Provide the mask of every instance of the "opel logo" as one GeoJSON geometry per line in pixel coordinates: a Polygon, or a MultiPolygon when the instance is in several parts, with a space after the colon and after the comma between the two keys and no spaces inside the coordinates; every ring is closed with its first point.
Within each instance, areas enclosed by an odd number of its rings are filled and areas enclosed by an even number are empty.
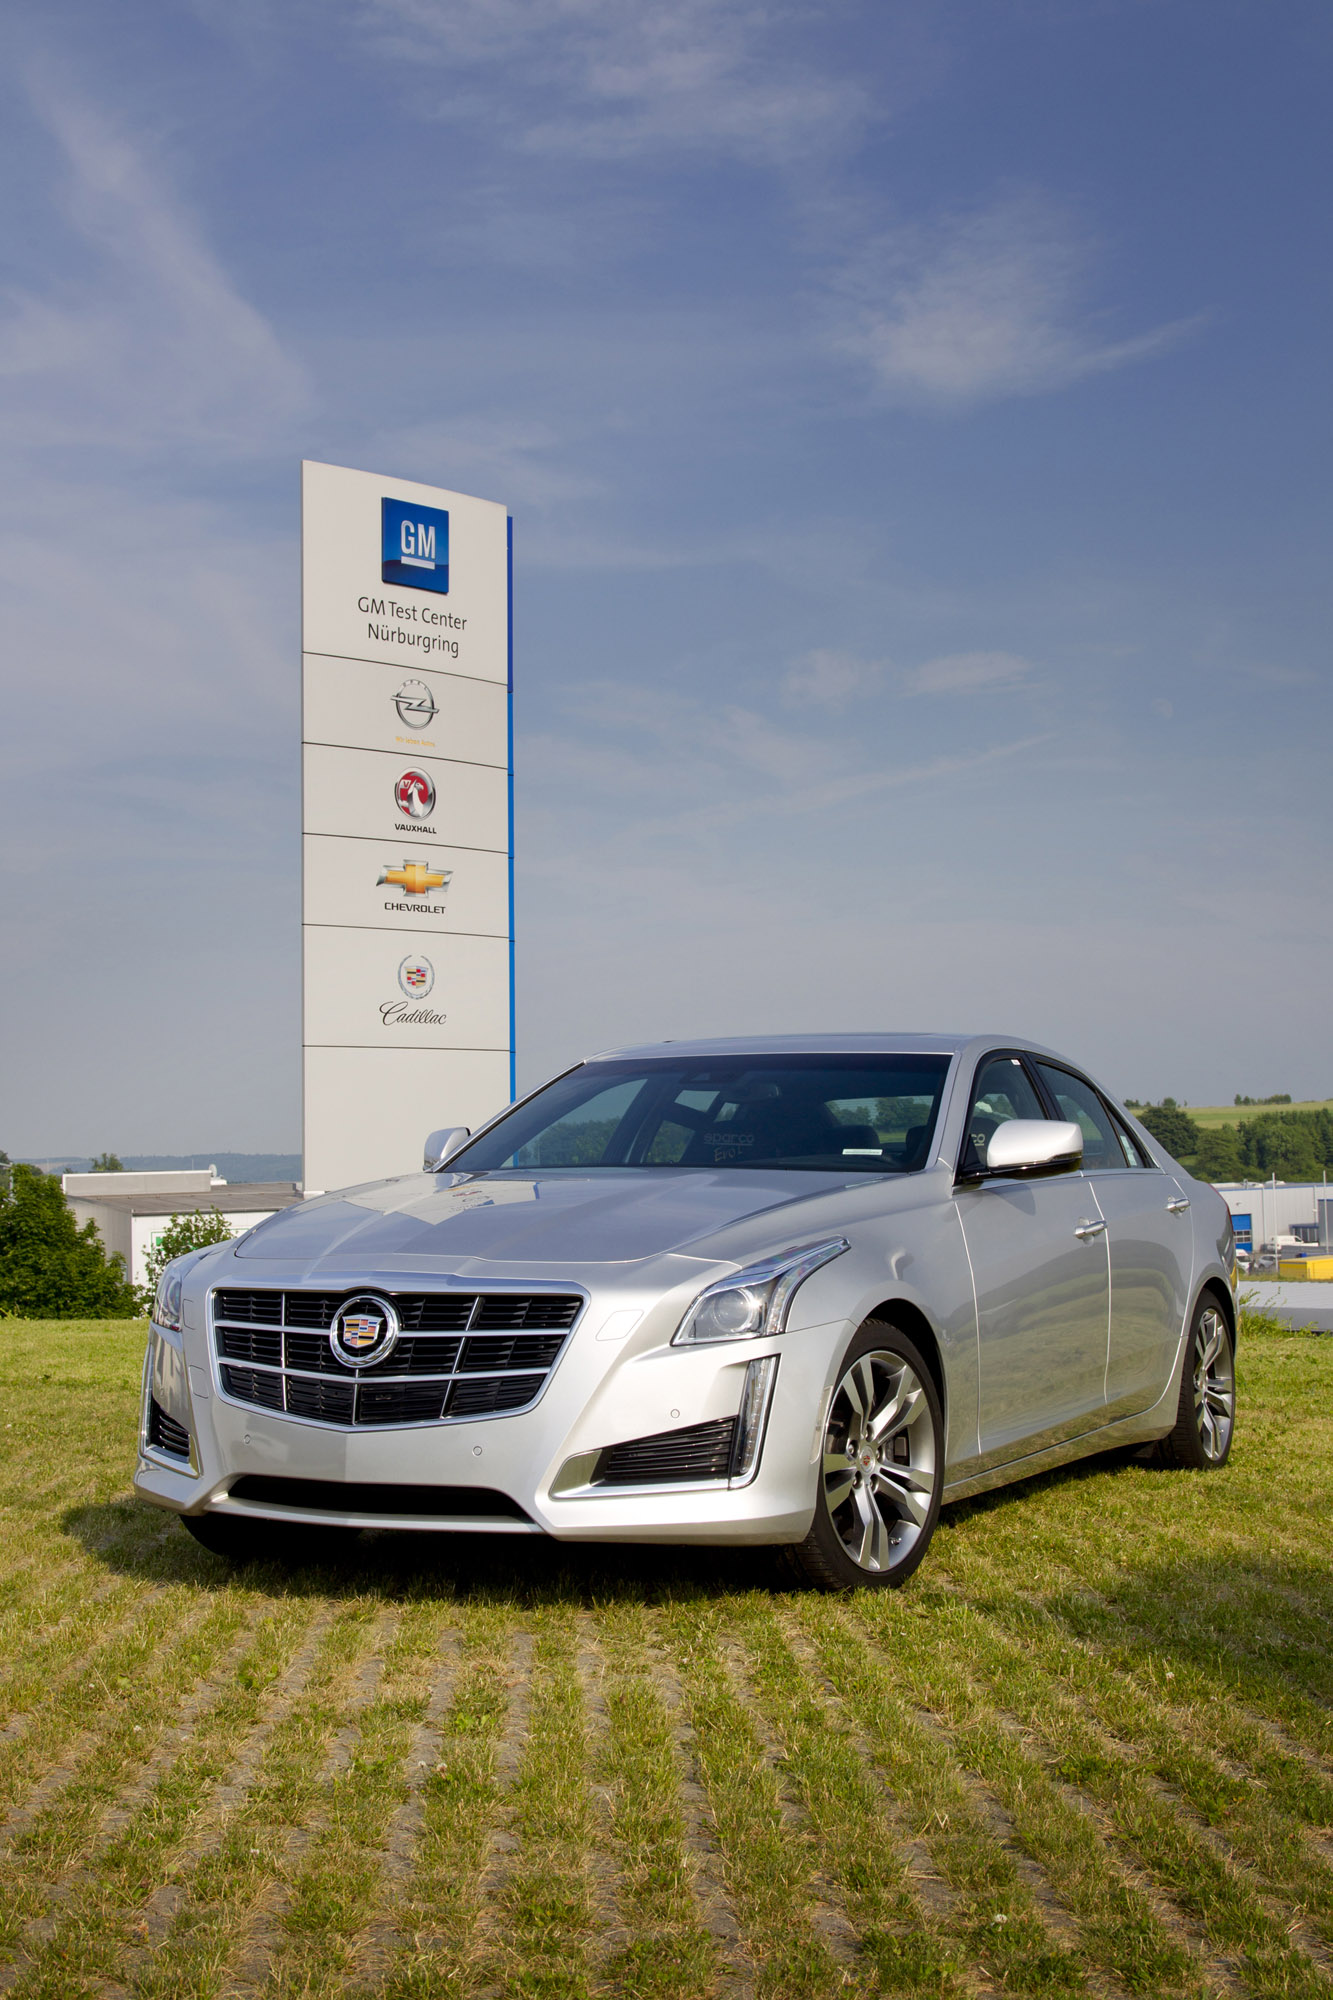
{"type": "Polygon", "coordinates": [[[401,1324],[392,1305],[379,1295],[360,1295],[345,1301],[334,1317],[329,1335],[332,1352],[338,1361],[349,1368],[361,1368],[383,1361],[397,1342],[401,1324]]]}

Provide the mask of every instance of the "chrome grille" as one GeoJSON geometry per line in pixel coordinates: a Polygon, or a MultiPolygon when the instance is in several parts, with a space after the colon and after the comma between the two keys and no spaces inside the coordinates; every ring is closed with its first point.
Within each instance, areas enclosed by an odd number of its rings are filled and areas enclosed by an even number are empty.
{"type": "Polygon", "coordinates": [[[238,1402],[344,1428],[433,1423],[474,1416],[511,1414],[532,1404],[542,1391],[585,1302],[577,1294],[396,1293],[380,1287],[397,1312],[403,1333],[384,1361],[354,1372],[334,1356],[326,1336],[341,1304],[367,1290],[362,1286],[338,1292],[219,1289],[213,1296],[213,1337],[223,1392],[238,1402]]]}

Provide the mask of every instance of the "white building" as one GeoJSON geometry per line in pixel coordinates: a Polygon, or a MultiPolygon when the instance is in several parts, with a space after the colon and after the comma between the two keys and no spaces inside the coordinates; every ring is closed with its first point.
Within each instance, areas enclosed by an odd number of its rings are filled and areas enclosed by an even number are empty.
{"type": "Polygon", "coordinates": [[[1265,1182],[1218,1183],[1218,1191],[1228,1203],[1239,1247],[1246,1249],[1292,1244],[1302,1241],[1333,1245],[1333,1189],[1326,1183],[1265,1182]]]}
{"type": "Polygon", "coordinates": [[[108,1255],[120,1252],[130,1281],[141,1286],[147,1283],[146,1260],[174,1215],[218,1210],[236,1236],[303,1198],[296,1183],[226,1183],[211,1169],[150,1172],[68,1173],[61,1176],[62,1192],[79,1225],[93,1221],[108,1255]]]}

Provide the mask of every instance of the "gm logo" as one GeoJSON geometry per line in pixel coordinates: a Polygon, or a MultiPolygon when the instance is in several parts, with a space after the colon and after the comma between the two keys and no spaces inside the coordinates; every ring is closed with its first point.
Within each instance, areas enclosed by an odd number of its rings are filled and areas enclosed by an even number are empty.
{"type": "Polygon", "coordinates": [[[382,498],[382,581],[447,594],[449,586],[449,512],[394,499],[382,498]]]}

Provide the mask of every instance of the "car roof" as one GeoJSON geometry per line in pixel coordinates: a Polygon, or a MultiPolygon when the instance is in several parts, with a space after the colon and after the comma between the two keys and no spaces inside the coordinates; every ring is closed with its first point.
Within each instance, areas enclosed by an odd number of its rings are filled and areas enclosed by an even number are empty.
{"type": "Polygon", "coordinates": [[[1055,1053],[1023,1037],[1004,1034],[897,1032],[884,1030],[841,1034],[797,1034],[679,1040],[627,1046],[600,1051],[587,1061],[626,1060],[673,1056],[768,1055],[793,1054],[832,1055],[894,1054],[937,1054],[953,1057],[975,1045],[1020,1048],[1047,1055],[1055,1053]]]}

